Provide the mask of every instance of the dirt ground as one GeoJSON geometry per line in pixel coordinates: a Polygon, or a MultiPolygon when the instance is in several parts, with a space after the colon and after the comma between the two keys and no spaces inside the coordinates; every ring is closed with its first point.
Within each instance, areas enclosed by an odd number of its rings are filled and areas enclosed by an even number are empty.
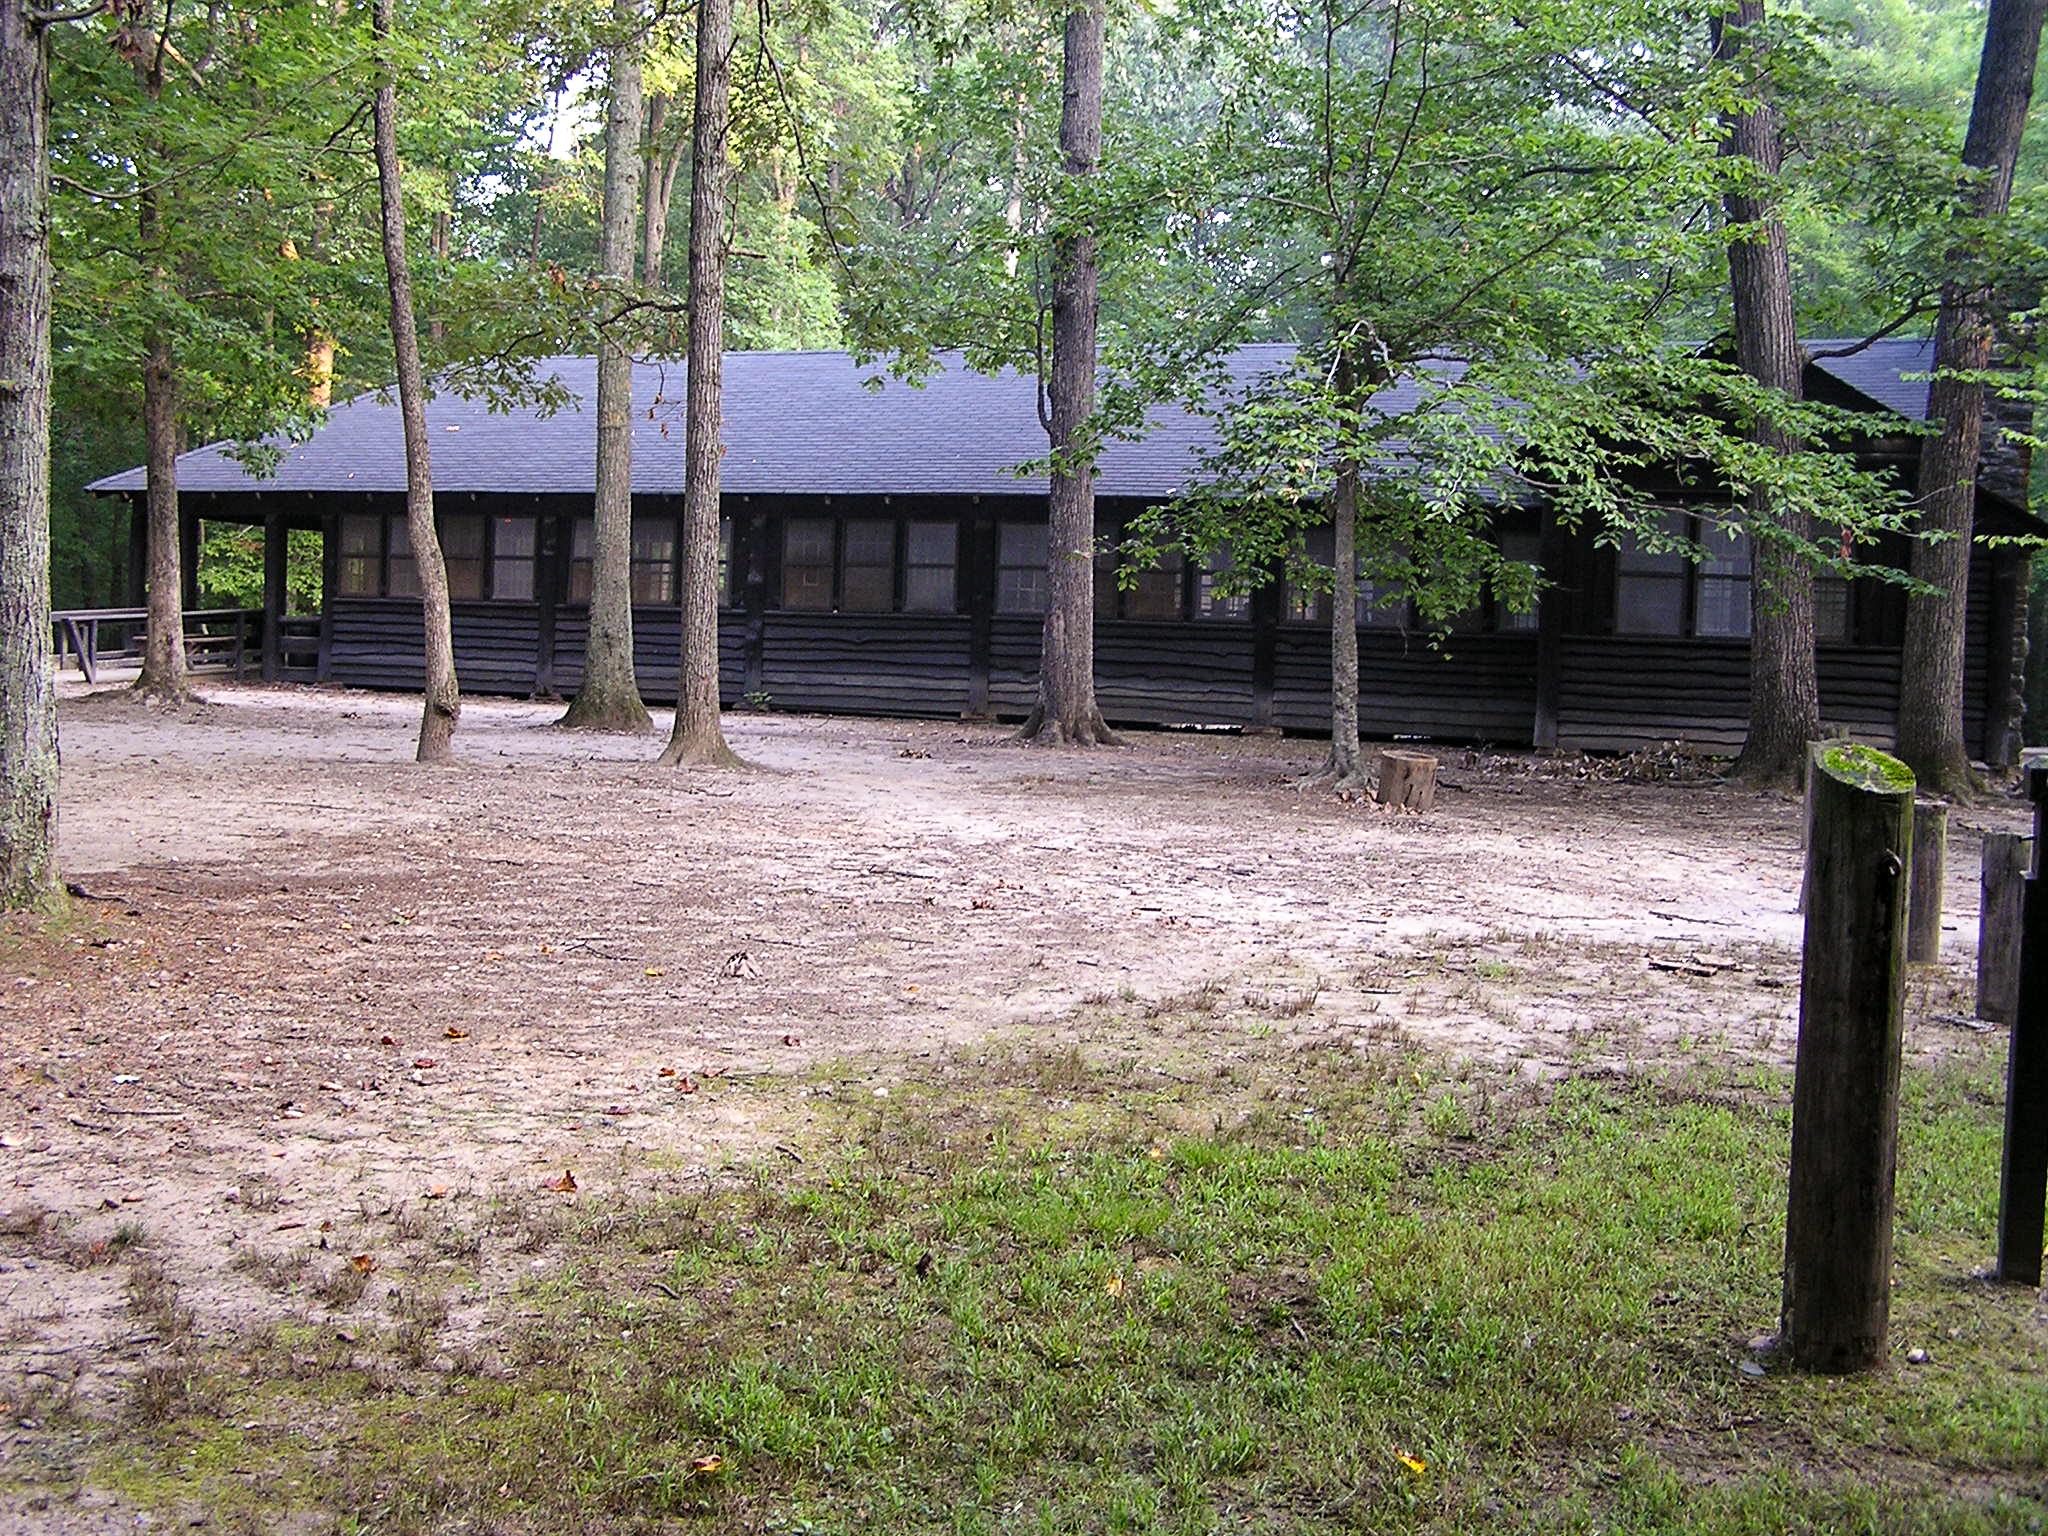
{"type": "MultiPolygon", "coordinates": [[[[470,701],[451,770],[411,764],[414,700],[360,693],[222,686],[181,717],[142,711],[110,691],[65,697],[62,858],[88,899],[65,929],[0,928],[0,1395],[103,1407],[152,1345],[111,1252],[144,1237],[205,1330],[234,1327],[266,1301],[246,1256],[296,1246],[346,1253],[365,1224],[420,1200],[479,1201],[562,1174],[596,1189],[647,1159],[703,1171],[773,1153],[778,1127],[735,1082],[884,1093],[907,1059],[1021,1030],[1103,1047],[1143,1036],[1176,999],[1223,996],[1254,1008],[1270,1035],[1399,1035],[1544,1074],[1713,1053],[1739,1062],[1788,1060],[1797,995],[1797,810],[1791,803],[1710,783],[1623,784],[1524,759],[1448,753],[1436,812],[1399,816],[1293,788],[1316,743],[1207,733],[1137,733],[1126,748],[1071,755],[1002,746],[993,727],[739,715],[728,726],[751,771],[681,774],[650,766],[655,744],[548,730],[558,705],[470,701]]],[[[1953,818],[1943,964],[1915,978],[1909,1044],[1926,1054],[1967,1038],[1980,832],[2026,824],[2017,801],[1953,818]]],[[[1257,1046],[1243,1028],[1219,1026],[1181,1042],[1189,1061],[1257,1046]]]]}

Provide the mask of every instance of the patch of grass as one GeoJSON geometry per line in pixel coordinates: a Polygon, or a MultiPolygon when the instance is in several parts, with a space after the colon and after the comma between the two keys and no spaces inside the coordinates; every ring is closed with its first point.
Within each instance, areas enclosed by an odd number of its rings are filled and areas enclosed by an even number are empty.
{"type": "Polygon", "coordinates": [[[160,1416],[149,1440],[122,1448],[124,1477],[173,1477],[177,1497],[312,1500],[378,1530],[628,1531],[691,1515],[707,1529],[858,1532],[1557,1531],[1757,1536],[1785,1531],[2004,1532],[2048,1526],[2048,1390],[2039,1365],[2048,1336],[2032,1296],[1968,1279],[1990,1247],[1998,1144],[1994,1060],[1911,1071],[1905,1101],[1892,1371],[1850,1382],[1740,1372],[1744,1341],[1776,1317],[1788,1118],[1783,1078],[1588,1076],[1545,1087],[1416,1053],[1334,1046],[1219,1067],[1199,1083],[1069,1053],[974,1060],[830,1110],[817,1150],[732,1185],[651,1191],[531,1227],[548,1260],[505,1304],[493,1374],[466,1353],[448,1373],[421,1371],[438,1315],[401,1295],[397,1370],[337,1353],[316,1369],[285,1340],[229,1387],[217,1424],[160,1416]],[[189,1446],[239,1422],[291,1422],[295,1433],[240,1447],[232,1490],[187,1467],[189,1446]]]}

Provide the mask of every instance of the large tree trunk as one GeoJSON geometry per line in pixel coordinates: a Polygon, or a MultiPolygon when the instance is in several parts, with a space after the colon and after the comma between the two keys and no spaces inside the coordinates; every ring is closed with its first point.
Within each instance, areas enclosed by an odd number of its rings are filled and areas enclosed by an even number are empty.
{"type": "MultiPolygon", "coordinates": [[[[1965,610],[1984,408],[1984,387],[1973,379],[1991,363],[1994,334],[1990,291],[1980,284],[1953,279],[1944,287],[1937,325],[1929,414],[1940,430],[1922,442],[1918,486],[1922,531],[1937,538],[1915,542],[1911,572],[1934,590],[1908,596],[1900,694],[1898,752],[1930,792],[1967,796],[1974,788],[1964,730],[1965,610]]],[[[2009,206],[2016,160],[2025,126],[2048,0],[1991,0],[1984,48],[1963,155],[1964,166],[1980,174],[1968,193],[1968,212],[1977,218],[2000,218],[2009,206]]]]}
{"type": "Polygon", "coordinates": [[[48,493],[50,405],[47,131],[47,59],[43,35],[21,0],[0,0],[0,100],[10,104],[0,115],[0,910],[55,910],[64,901],[56,863],[58,752],[51,651],[48,493]]]}
{"type": "MultiPolygon", "coordinates": [[[[633,364],[631,354],[607,329],[599,338],[596,396],[597,420],[593,558],[584,680],[561,724],[573,728],[627,732],[650,732],[653,724],[639,693],[635,671],[631,581],[633,364]]],[[[615,0],[615,21],[625,32],[612,51],[605,139],[605,169],[599,263],[602,274],[623,288],[633,280],[642,109],[640,20],[638,0],[615,0]]]]}
{"type": "MultiPolygon", "coordinates": [[[[1090,745],[1115,743],[1098,707],[1094,686],[1094,446],[1085,436],[1094,407],[1099,302],[1095,239],[1090,227],[1065,226],[1055,241],[1050,378],[1048,382],[1049,434],[1052,453],[1048,553],[1049,599],[1043,630],[1039,699],[1017,738],[1056,744],[1090,745]]],[[[1070,179],[1094,177],[1101,159],[1105,17],[1104,0],[1086,0],[1065,19],[1061,136],[1065,170],[1070,179]]]]}
{"type": "MultiPolygon", "coordinates": [[[[460,703],[453,651],[448,582],[435,524],[429,444],[424,413],[425,393],[406,245],[405,219],[397,144],[395,91],[388,57],[380,60],[380,81],[374,104],[374,141],[381,200],[382,239],[407,467],[407,523],[423,603],[425,674],[422,720],[416,757],[422,763],[451,761],[460,703]]],[[[380,40],[391,35],[393,0],[375,0],[374,30],[380,40]]]]}
{"type": "Polygon", "coordinates": [[[178,450],[177,383],[170,348],[159,338],[150,343],[143,370],[143,410],[146,448],[147,624],[141,670],[135,685],[136,694],[152,702],[177,705],[189,699],[183,627],[184,574],[176,464],[178,450]]]}
{"type": "Polygon", "coordinates": [[[722,365],[729,90],[733,31],[731,0],[699,0],[696,48],[688,292],[689,325],[686,400],[681,669],[673,734],[659,761],[666,765],[734,766],[739,762],[723,738],[720,712],[717,616],[722,442],[722,365]]]}
{"type": "MultiPolygon", "coordinates": [[[[1813,573],[1801,548],[1811,540],[1811,518],[1797,509],[1777,505],[1766,490],[1752,490],[1746,501],[1752,560],[1749,730],[1734,772],[1751,783],[1793,790],[1803,782],[1808,744],[1820,734],[1813,573]]],[[[1782,167],[1782,146],[1775,111],[1767,101],[1758,101],[1754,110],[1728,114],[1722,153],[1751,162],[1743,182],[1754,182],[1754,194],[1733,186],[1723,201],[1731,232],[1728,255],[1736,352],[1739,365],[1764,388],[1795,402],[1801,398],[1804,355],[1797,335],[1787,233],[1772,192],[1782,167]]],[[[1754,33],[1765,21],[1765,0],[1742,0],[1733,16],[1712,21],[1713,55],[1725,63],[1761,46],[1754,33]]],[[[1754,428],[1757,442],[1778,457],[1798,451],[1788,433],[1764,419],[1754,428]]]]}

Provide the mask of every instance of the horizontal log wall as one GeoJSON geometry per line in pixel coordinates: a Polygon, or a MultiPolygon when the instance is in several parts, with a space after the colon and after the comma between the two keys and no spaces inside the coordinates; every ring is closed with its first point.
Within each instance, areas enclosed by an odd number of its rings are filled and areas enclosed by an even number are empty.
{"type": "MultiPolygon", "coordinates": [[[[633,612],[635,673],[645,701],[672,705],[678,695],[681,647],[681,613],[677,605],[636,605],[633,612]]],[[[564,697],[572,696],[581,684],[588,633],[588,612],[584,606],[557,608],[553,689],[564,697]]],[[[744,615],[735,609],[720,609],[719,622],[721,703],[728,705],[738,703],[744,691],[744,615]]]]}
{"type": "Polygon", "coordinates": [[[760,678],[770,709],[958,718],[969,706],[971,619],[955,615],[811,613],[778,611],[765,614],[760,678]]]}
{"type": "MultiPolygon", "coordinates": [[[[1365,737],[1422,736],[1449,741],[1526,745],[1531,741],[1535,706],[1536,638],[1533,633],[1448,636],[1437,649],[1424,637],[1377,629],[1359,630],[1360,730],[1365,737]]],[[[1319,626],[1290,624],[1280,628],[1275,646],[1274,723],[1288,730],[1328,731],[1331,666],[1329,632],[1319,626]]]]}

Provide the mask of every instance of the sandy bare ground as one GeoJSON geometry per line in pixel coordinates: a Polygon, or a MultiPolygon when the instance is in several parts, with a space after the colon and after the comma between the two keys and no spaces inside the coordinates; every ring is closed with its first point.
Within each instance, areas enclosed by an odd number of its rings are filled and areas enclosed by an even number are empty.
{"type": "MultiPolygon", "coordinates": [[[[63,844],[67,873],[92,896],[69,930],[0,929],[0,1208],[46,1213],[39,1233],[0,1231],[0,1394],[105,1406],[150,1348],[111,1253],[140,1232],[206,1330],[238,1327],[270,1305],[250,1255],[348,1253],[394,1212],[431,1197],[455,1208],[573,1170],[587,1188],[647,1163],[705,1171],[770,1152],[783,1124],[733,1084],[778,1082],[792,1099],[828,1063],[857,1091],[886,1087],[905,1058],[1022,1029],[1109,1043],[1154,1029],[1155,1003],[1208,990],[1263,1012],[1271,1032],[1407,1033],[1455,1053],[1512,1059],[1539,1073],[1708,1053],[1784,1062],[1797,1003],[1796,808],[1719,785],[1635,785],[1552,778],[1450,754],[1438,812],[1410,819],[1295,791],[1287,779],[1316,755],[1314,742],[1152,733],[1119,750],[1069,756],[1002,746],[986,726],[741,716],[729,728],[751,772],[679,774],[651,767],[653,740],[590,739],[547,729],[559,707],[487,701],[467,705],[454,769],[412,766],[413,700],[355,693],[222,687],[180,718],[140,711],[110,691],[65,700],[63,844]]],[[[2025,822],[2005,805],[1955,818],[1944,965],[1915,981],[1911,1048],[1936,1053],[1962,1035],[1974,946],[1978,833],[2025,822]]],[[[1242,1053],[1249,1038],[1221,1021],[1183,1049],[1242,1053]]]]}

